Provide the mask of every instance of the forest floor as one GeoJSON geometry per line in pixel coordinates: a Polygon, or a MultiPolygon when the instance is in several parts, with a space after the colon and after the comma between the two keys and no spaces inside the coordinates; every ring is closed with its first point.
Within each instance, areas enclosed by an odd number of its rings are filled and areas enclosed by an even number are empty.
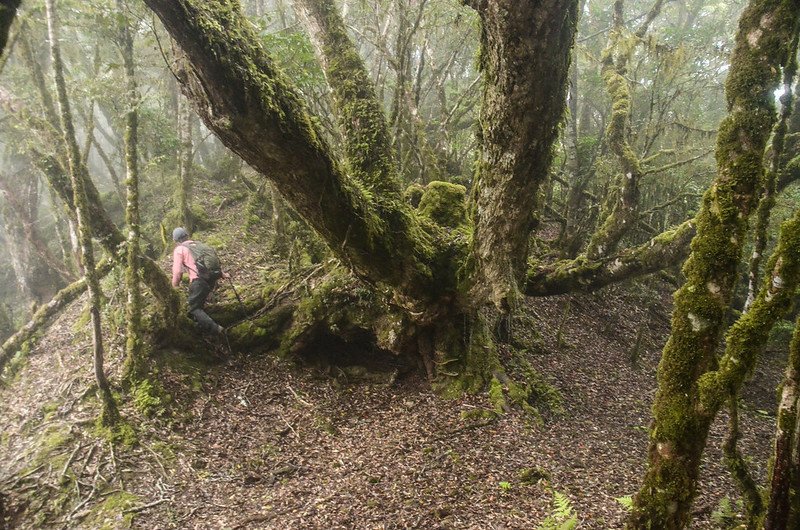
{"type": "MultiPolygon", "coordinates": [[[[0,528],[84,528],[199,529],[316,528],[533,529],[556,510],[554,495],[564,495],[583,529],[620,529],[627,509],[616,499],[635,493],[644,468],[657,362],[669,329],[670,289],[653,281],[604,289],[598,293],[529,300],[523,309],[516,342],[542,377],[561,393],[562,411],[543,409],[540,419],[515,411],[488,421],[475,412],[490,408],[484,395],[445,400],[435,395],[419,372],[349,384],[345,377],[261,354],[235,354],[203,359],[177,352],[162,352],[158,377],[173,400],[162,413],[143,419],[130,400],[122,403],[123,414],[137,427],[138,445],[113,447],[92,429],[98,405],[91,389],[91,343],[81,301],[75,303],[45,333],[11,382],[0,390],[0,528]],[[629,356],[640,332],[641,349],[635,367],[629,356]]],[[[782,355],[771,351],[760,365],[742,401],[740,449],[752,459],[753,473],[763,481],[774,425],[774,390],[780,378],[782,355]]],[[[714,425],[704,458],[693,528],[721,528],[711,515],[739,496],[722,464],[721,446],[728,431],[724,412],[714,425]]],[[[119,372],[121,337],[109,331],[109,371],[119,372]]],[[[223,249],[222,260],[253,271],[260,257],[238,255],[223,249]]],[[[113,278],[106,282],[108,297],[122,297],[113,278]]],[[[232,208],[222,226],[231,230],[236,208],[232,208]]]]}

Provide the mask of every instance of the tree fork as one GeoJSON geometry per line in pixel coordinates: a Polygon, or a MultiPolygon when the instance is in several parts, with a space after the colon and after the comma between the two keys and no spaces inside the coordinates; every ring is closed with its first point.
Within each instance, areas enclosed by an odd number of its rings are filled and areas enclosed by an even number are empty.
{"type": "Polygon", "coordinates": [[[221,141],[273,182],[287,200],[317,231],[338,257],[358,274],[372,283],[383,282],[402,293],[402,303],[414,306],[417,302],[434,300],[446,284],[452,286],[452,279],[437,277],[430,264],[443,259],[448,249],[439,241],[441,233],[421,224],[406,206],[394,202],[377,204],[347,177],[333,157],[329,147],[311,121],[302,100],[281,76],[241,13],[238,3],[227,0],[146,0],[146,4],[155,12],[186,55],[188,62],[179,74],[183,90],[195,104],[202,119],[221,141]]]}
{"type": "Polygon", "coordinates": [[[634,499],[633,511],[627,523],[629,529],[657,528],[667,530],[683,528],[689,523],[690,507],[695,495],[698,470],[710,423],[720,406],[735,387],[739,373],[720,372],[719,377],[708,373],[716,365],[715,350],[731,300],[738,262],[741,256],[749,216],[756,203],[756,194],[763,169],[764,149],[775,120],[773,94],[780,84],[779,68],[787,62],[789,44],[796,34],[800,4],[797,0],[752,0],[741,17],[726,90],[729,114],[721,125],[717,145],[718,176],[705,195],[697,219],[697,234],[691,244],[691,254],[684,267],[687,283],[676,293],[671,336],[664,350],[658,373],[658,389],[653,408],[654,420],[651,430],[648,466],[641,489],[634,499]]]}

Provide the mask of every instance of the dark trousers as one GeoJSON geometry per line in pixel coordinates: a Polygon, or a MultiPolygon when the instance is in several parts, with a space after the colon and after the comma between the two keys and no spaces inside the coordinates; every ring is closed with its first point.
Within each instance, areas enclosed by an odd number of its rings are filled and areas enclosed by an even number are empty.
{"type": "Polygon", "coordinates": [[[214,286],[208,282],[200,278],[196,278],[190,284],[188,298],[188,312],[194,319],[202,330],[209,332],[216,332],[218,328],[218,324],[204,311],[204,305],[214,286]]]}

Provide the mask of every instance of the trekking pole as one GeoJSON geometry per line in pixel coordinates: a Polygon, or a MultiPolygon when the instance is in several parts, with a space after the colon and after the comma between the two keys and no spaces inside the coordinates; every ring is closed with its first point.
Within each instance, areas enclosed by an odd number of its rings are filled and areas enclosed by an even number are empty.
{"type": "Polygon", "coordinates": [[[237,299],[244,314],[246,315],[247,312],[245,306],[234,285],[230,276],[228,276],[228,280],[233,291],[237,299]]]}

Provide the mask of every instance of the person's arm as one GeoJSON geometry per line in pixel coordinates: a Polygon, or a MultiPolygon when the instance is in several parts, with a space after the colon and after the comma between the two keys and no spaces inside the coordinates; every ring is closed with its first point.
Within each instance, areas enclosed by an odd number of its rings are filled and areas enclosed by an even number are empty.
{"type": "Polygon", "coordinates": [[[182,248],[183,247],[177,246],[173,253],[172,280],[173,287],[178,287],[180,283],[183,273],[183,266],[184,264],[182,248]]]}

